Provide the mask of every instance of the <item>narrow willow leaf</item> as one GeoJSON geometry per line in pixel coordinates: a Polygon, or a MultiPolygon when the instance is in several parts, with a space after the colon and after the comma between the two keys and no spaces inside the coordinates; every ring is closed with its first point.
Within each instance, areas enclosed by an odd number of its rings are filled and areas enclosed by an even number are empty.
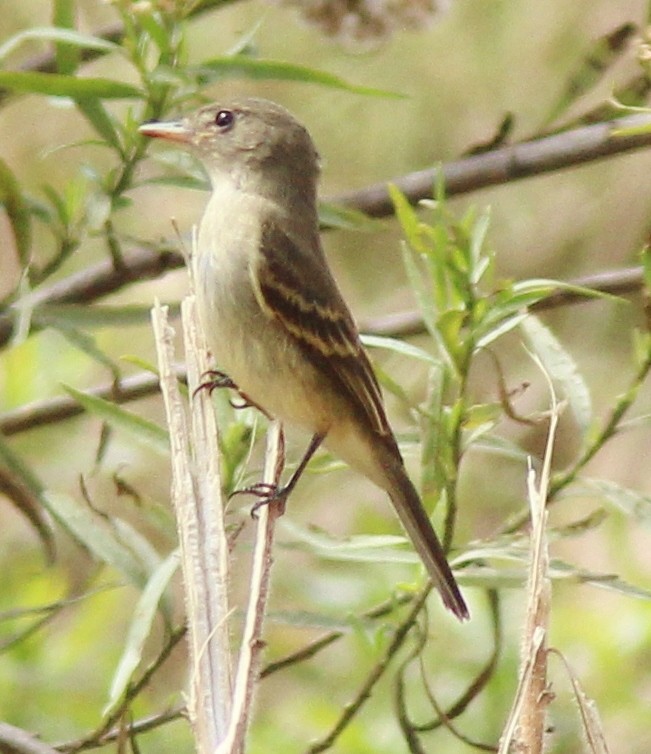
{"type": "Polygon", "coordinates": [[[441,360],[425,350],[404,341],[389,337],[372,335],[362,335],[361,338],[363,344],[368,347],[375,348],[380,348],[391,351],[395,353],[422,361],[430,365],[438,366],[441,360]]]}
{"type": "Polygon", "coordinates": [[[480,438],[473,443],[473,450],[493,454],[502,458],[524,463],[525,464],[530,455],[518,445],[505,438],[492,434],[483,434],[480,438]]]}
{"type": "Polygon", "coordinates": [[[102,419],[115,429],[124,431],[144,446],[166,456],[169,454],[169,442],[167,432],[159,426],[138,416],[107,400],[81,392],[70,386],[63,385],[64,389],[86,410],[102,419]]]}
{"type": "Polygon", "coordinates": [[[77,106],[103,140],[122,155],[122,148],[118,133],[110,116],[98,98],[84,98],[77,100],[77,106]]]}
{"type": "Polygon", "coordinates": [[[563,396],[567,399],[584,437],[592,419],[592,405],[589,390],[573,359],[547,327],[543,325],[537,317],[530,315],[519,324],[532,351],[538,356],[545,369],[553,380],[562,388],[563,396]]]}
{"type": "Polygon", "coordinates": [[[324,532],[306,528],[286,519],[282,521],[284,528],[293,536],[294,540],[290,547],[306,547],[311,552],[328,559],[340,561],[375,562],[419,563],[420,559],[413,550],[397,547],[406,545],[407,540],[404,536],[390,535],[373,536],[365,535],[353,536],[342,540],[331,537],[324,532]]]}
{"type": "Polygon", "coordinates": [[[483,253],[483,249],[490,224],[490,208],[486,208],[481,214],[479,218],[474,222],[470,239],[469,250],[472,267],[469,282],[474,286],[479,284],[491,261],[489,257],[483,253]]]}
{"type": "Polygon", "coordinates": [[[68,28],[48,27],[35,27],[20,32],[12,37],[0,47],[0,62],[26,41],[42,41],[60,43],[84,49],[90,49],[105,52],[121,52],[120,46],[114,43],[98,37],[78,32],[68,28]]]}
{"type": "Polygon", "coordinates": [[[626,300],[618,296],[608,292],[566,282],[552,279],[538,279],[534,278],[512,284],[512,291],[514,296],[532,296],[537,297],[531,303],[545,298],[560,291],[565,291],[590,298],[603,299],[619,303],[626,303],[626,300]]]}
{"type": "Polygon", "coordinates": [[[641,257],[644,285],[646,289],[647,295],[651,294],[651,246],[646,245],[641,253],[641,257]]]}
{"type": "MultiPolygon", "coordinates": [[[[74,45],[60,41],[55,44],[55,51],[56,69],[58,73],[69,75],[74,73],[79,65],[80,57],[80,49],[78,45],[74,45]]],[[[75,22],[75,8],[76,0],[54,0],[54,15],[53,19],[55,27],[67,30],[74,30],[75,22]]]]}
{"type": "Polygon", "coordinates": [[[368,96],[391,98],[405,98],[402,94],[385,90],[354,85],[335,75],[319,70],[282,61],[268,60],[260,60],[244,55],[214,58],[203,62],[195,69],[201,81],[206,82],[215,79],[215,73],[221,78],[228,76],[243,76],[247,78],[256,79],[288,80],[321,85],[368,96]]]}
{"type": "Polygon", "coordinates": [[[2,70],[0,74],[0,87],[16,92],[29,93],[35,93],[50,96],[61,96],[68,97],[78,100],[85,98],[115,99],[130,98],[140,98],[144,95],[139,89],[119,81],[102,78],[79,78],[71,76],[30,71],[14,71],[2,70]]]}
{"type": "Polygon", "coordinates": [[[420,221],[416,212],[405,196],[396,185],[389,183],[388,188],[389,193],[395,212],[396,216],[400,224],[401,228],[409,243],[417,250],[424,253],[424,249],[420,248],[419,235],[420,221]]]}
{"type": "MultiPolygon", "coordinates": [[[[87,356],[109,370],[115,379],[119,379],[120,375],[119,369],[116,363],[104,352],[98,347],[95,338],[82,330],[72,327],[68,324],[63,326],[59,323],[47,323],[58,330],[66,340],[81,351],[87,356]]],[[[32,316],[34,322],[38,322],[38,324],[44,324],[42,319],[36,312],[32,316]]]]}
{"type": "Polygon", "coordinates": [[[608,480],[583,477],[579,481],[574,483],[568,491],[563,493],[562,497],[591,496],[597,494],[602,501],[638,522],[645,524],[651,524],[651,497],[608,480]]]}
{"type": "Polygon", "coordinates": [[[423,272],[419,267],[413,250],[409,247],[407,243],[403,243],[403,261],[410,286],[414,294],[425,326],[430,335],[440,344],[440,338],[436,324],[438,313],[434,297],[431,291],[425,282],[423,272]]]}
{"type": "Polygon", "coordinates": [[[141,558],[122,542],[109,518],[101,515],[86,505],[82,505],[75,499],[67,494],[46,490],[43,494],[49,510],[77,541],[83,545],[100,561],[114,568],[140,589],[144,587],[149,577],[147,569],[141,558]]]}
{"type": "Polygon", "coordinates": [[[25,266],[29,260],[31,240],[31,216],[24,198],[18,181],[6,162],[0,158],[0,204],[4,205],[14,239],[21,267],[25,266]]]}
{"type": "Polygon", "coordinates": [[[71,327],[88,329],[106,327],[120,327],[147,324],[150,320],[150,306],[132,305],[117,306],[98,304],[94,305],[84,304],[44,304],[37,307],[35,311],[35,316],[40,322],[47,323],[56,327],[71,327]]]}
{"type": "Polygon", "coordinates": [[[573,73],[560,97],[552,109],[547,122],[550,123],[561,115],[580,97],[595,87],[604,74],[621,56],[633,34],[637,33],[637,28],[635,24],[627,22],[605,35],[596,39],[588,49],[584,55],[577,70],[573,73]]]}
{"type": "Polygon", "coordinates": [[[490,322],[490,328],[486,330],[484,326],[487,322],[488,318],[477,331],[476,336],[478,336],[475,342],[475,349],[478,350],[486,347],[491,344],[504,335],[516,328],[529,315],[525,313],[521,313],[512,316],[508,316],[501,320],[490,322]]]}
{"type": "Polygon", "coordinates": [[[351,208],[345,207],[330,203],[319,202],[319,218],[321,226],[325,228],[364,231],[371,231],[376,230],[383,225],[380,220],[373,219],[362,212],[351,208]]]}
{"type": "Polygon", "coordinates": [[[598,712],[595,701],[587,696],[578,678],[571,668],[564,655],[557,650],[553,650],[561,659],[570,678],[574,692],[575,698],[580,712],[584,733],[590,754],[609,754],[603,728],[598,712]]]}
{"type": "Polygon", "coordinates": [[[110,686],[108,703],[102,712],[104,716],[108,715],[117,707],[129,686],[135,672],[141,662],[145,644],[152,631],[159,604],[170,581],[177,569],[180,561],[178,551],[174,551],[160,563],[157,569],[153,571],[136,604],[131,623],[127,633],[122,655],[119,661],[110,686]]]}

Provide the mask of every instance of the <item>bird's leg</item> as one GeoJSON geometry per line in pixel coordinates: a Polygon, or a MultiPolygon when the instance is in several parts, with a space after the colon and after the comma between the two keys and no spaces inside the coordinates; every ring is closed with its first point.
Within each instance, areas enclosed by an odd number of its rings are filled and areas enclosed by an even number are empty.
{"type": "Polygon", "coordinates": [[[226,388],[235,390],[241,399],[241,403],[237,403],[233,400],[229,399],[230,405],[235,409],[242,409],[250,407],[255,408],[265,415],[268,419],[272,418],[265,409],[249,398],[247,394],[240,390],[236,383],[224,372],[217,370],[209,370],[202,375],[203,382],[195,389],[193,396],[203,389],[208,390],[210,396],[215,389],[226,388]]]}
{"type": "Polygon", "coordinates": [[[298,466],[287,483],[282,487],[271,483],[261,482],[235,492],[231,496],[239,494],[249,494],[259,497],[251,509],[251,516],[255,518],[260,507],[265,505],[274,504],[281,506],[281,516],[284,512],[286,501],[289,495],[293,490],[311,458],[320,446],[325,438],[324,434],[315,434],[311,439],[305,453],[298,466]]]}

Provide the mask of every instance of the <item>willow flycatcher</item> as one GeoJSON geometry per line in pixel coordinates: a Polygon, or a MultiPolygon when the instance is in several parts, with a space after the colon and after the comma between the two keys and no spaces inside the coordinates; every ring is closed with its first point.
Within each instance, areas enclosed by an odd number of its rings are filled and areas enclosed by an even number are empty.
{"type": "Polygon", "coordinates": [[[448,608],[462,620],[470,615],[421,500],[406,472],[397,443],[387,420],[380,390],[354,322],[329,269],[320,241],[317,211],[318,154],[307,130],[285,109],[269,101],[249,98],[210,105],[177,122],[144,124],[139,132],[177,142],[196,155],[203,164],[212,183],[212,193],[199,228],[196,263],[198,308],[214,358],[243,395],[269,415],[307,430],[313,438],[303,459],[285,488],[270,490],[257,486],[265,499],[286,499],[311,456],[321,443],[388,493],[399,517],[448,608]]]}

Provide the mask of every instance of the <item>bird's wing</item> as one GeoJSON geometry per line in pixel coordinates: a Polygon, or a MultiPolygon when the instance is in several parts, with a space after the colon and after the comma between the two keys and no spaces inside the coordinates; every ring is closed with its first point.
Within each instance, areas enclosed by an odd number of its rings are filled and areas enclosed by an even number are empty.
{"type": "Polygon", "coordinates": [[[252,269],[253,287],[260,306],[266,314],[279,322],[292,337],[310,361],[335,382],[349,401],[354,412],[366,418],[374,432],[394,446],[395,441],[387,421],[379,387],[368,358],[361,344],[356,326],[329,270],[317,238],[312,249],[303,249],[279,227],[276,221],[269,219],[264,222],[260,239],[261,249],[256,268],[252,269]]]}

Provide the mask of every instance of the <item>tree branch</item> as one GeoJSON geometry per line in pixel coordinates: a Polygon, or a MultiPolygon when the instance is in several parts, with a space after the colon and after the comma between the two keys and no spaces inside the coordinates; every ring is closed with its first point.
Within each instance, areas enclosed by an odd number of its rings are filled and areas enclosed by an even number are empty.
{"type": "MultiPolygon", "coordinates": [[[[643,271],[641,267],[632,267],[619,270],[609,270],[579,277],[569,281],[568,285],[577,288],[584,288],[596,293],[602,293],[617,296],[638,292],[643,286],[643,271]]],[[[392,337],[406,337],[423,333],[425,328],[420,311],[411,310],[375,317],[361,324],[362,331],[371,334],[392,337]]],[[[561,306],[592,302],[594,298],[578,290],[566,287],[560,287],[555,291],[531,306],[530,311],[538,311],[556,308],[561,306]]]]}
{"type": "MultiPolygon", "coordinates": [[[[26,404],[0,415],[0,433],[8,436],[71,418],[85,413],[85,409],[71,397],[66,395],[26,404]]],[[[159,377],[154,374],[143,372],[120,380],[91,388],[85,391],[89,395],[110,400],[118,404],[140,399],[159,392],[159,377]]],[[[185,380],[185,370],[179,368],[176,375],[179,380],[185,380]]]]}
{"type": "Polygon", "coordinates": [[[361,211],[372,217],[383,217],[393,214],[393,206],[387,188],[387,183],[394,183],[413,204],[432,195],[434,185],[439,175],[443,175],[446,196],[468,193],[487,186],[498,185],[594,161],[651,145],[651,114],[638,114],[574,129],[557,134],[503,147],[448,163],[444,165],[415,172],[353,191],[331,197],[328,201],[361,211]]]}
{"type": "MultiPolygon", "coordinates": [[[[563,133],[495,150],[448,163],[440,168],[446,183],[446,193],[451,196],[476,190],[485,186],[508,182],[601,159],[651,145],[651,115],[636,115],[575,129],[563,133]]],[[[124,258],[124,264],[117,268],[107,260],[32,293],[26,303],[33,308],[44,303],[87,303],[117,291],[129,283],[158,277],[167,271],[182,266],[183,260],[180,254],[170,247],[160,249],[142,248],[132,252],[124,258]]],[[[379,217],[393,214],[393,209],[386,187],[389,182],[395,183],[413,203],[431,196],[439,168],[430,168],[337,196],[326,198],[327,202],[337,203],[379,217]]],[[[596,289],[619,292],[636,289],[641,279],[640,271],[636,268],[616,273],[604,273],[609,276],[620,276],[620,280],[602,281],[607,287],[596,289]]],[[[14,313],[6,312],[0,316],[0,348],[10,340],[14,326],[14,313]]],[[[559,291],[558,295],[565,303],[578,297],[567,291],[559,291]]]]}

